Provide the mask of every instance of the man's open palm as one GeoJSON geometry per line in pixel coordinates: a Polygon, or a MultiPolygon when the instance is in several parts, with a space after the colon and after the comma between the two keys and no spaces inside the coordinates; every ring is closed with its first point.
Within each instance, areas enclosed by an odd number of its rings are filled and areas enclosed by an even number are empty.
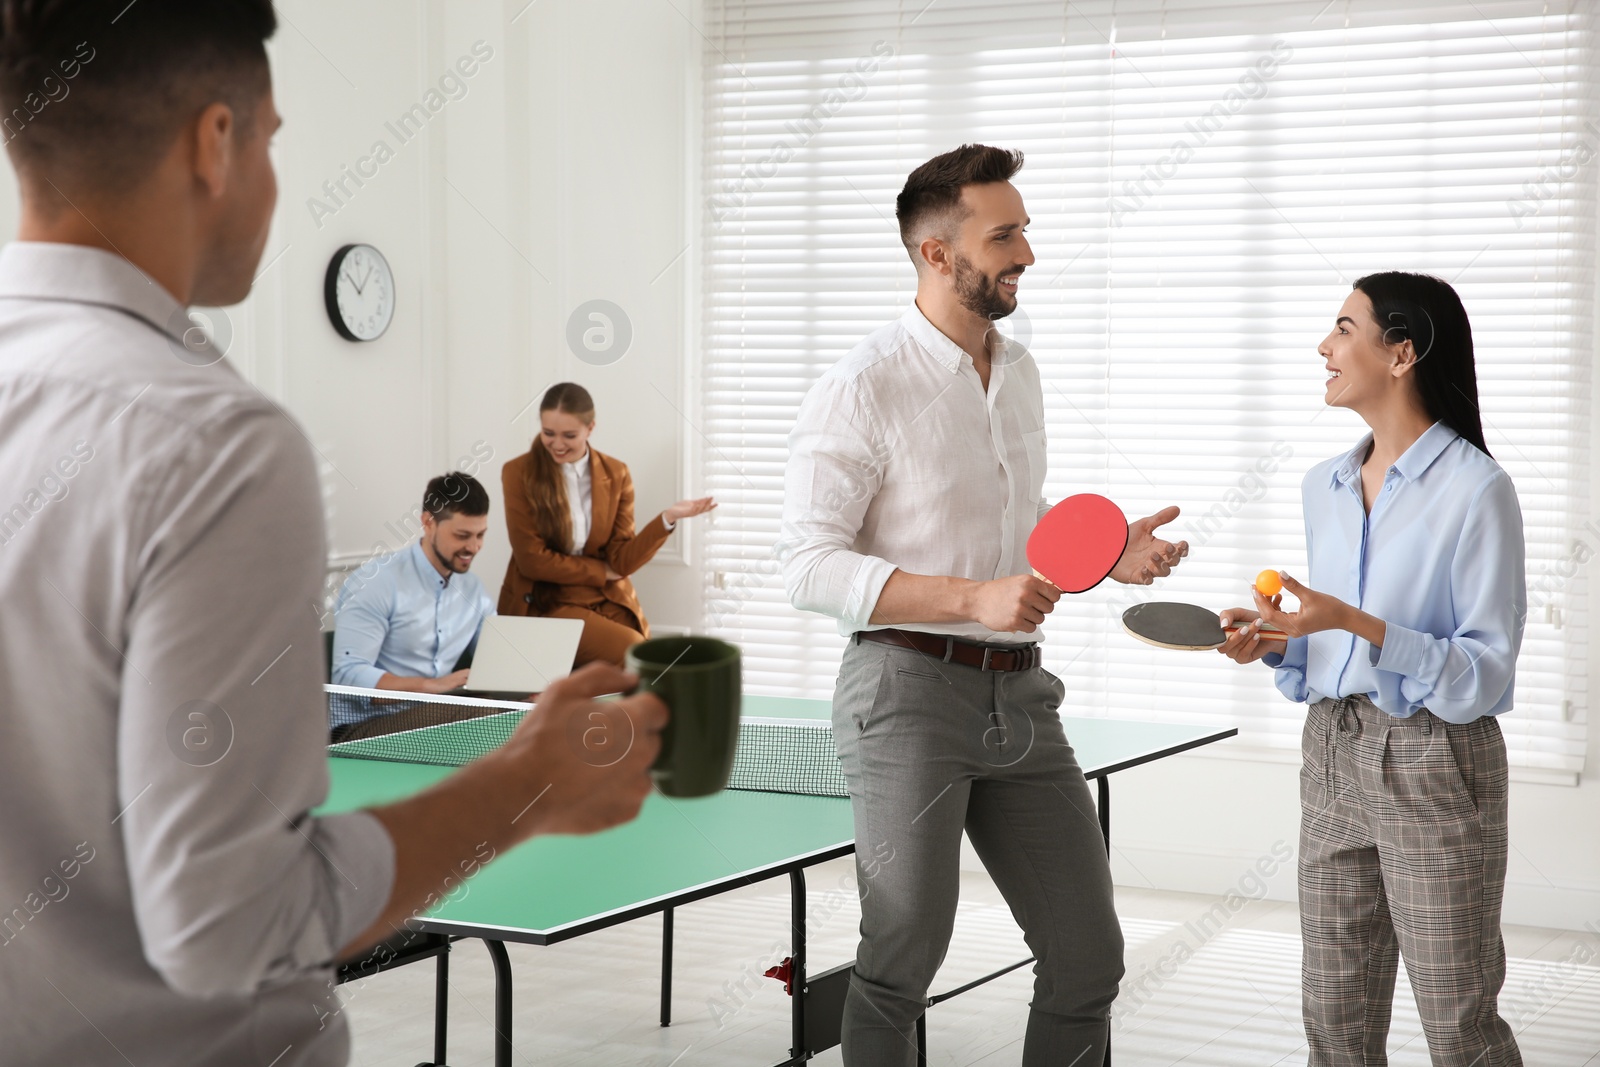
{"type": "Polygon", "coordinates": [[[1155,536],[1155,530],[1179,517],[1180,509],[1176,506],[1169,506],[1161,511],[1128,524],[1128,545],[1109,575],[1115,580],[1127,584],[1149,585],[1157,578],[1166,576],[1189,551],[1187,541],[1173,543],[1155,536]]]}

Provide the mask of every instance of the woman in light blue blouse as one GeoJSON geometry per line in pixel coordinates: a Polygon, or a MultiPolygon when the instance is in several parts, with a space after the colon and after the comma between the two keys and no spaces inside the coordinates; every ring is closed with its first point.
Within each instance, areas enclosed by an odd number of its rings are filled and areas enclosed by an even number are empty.
{"type": "Polygon", "coordinates": [[[1302,483],[1309,584],[1284,576],[1284,588],[1300,602],[1294,613],[1255,592],[1256,610],[1230,609],[1223,621],[1251,621],[1220,650],[1240,663],[1266,662],[1285,697],[1309,704],[1303,740],[1299,885],[1303,951],[1303,1010],[1312,1067],[1370,1067],[1384,1062],[1398,955],[1404,958],[1435,1067],[1512,1067],[1523,1062],[1510,1029],[1496,1008],[1506,969],[1499,922],[1507,858],[1507,762],[1496,716],[1510,709],[1526,606],[1523,529],[1515,488],[1486,448],[1480,422],[1470,323],[1455,291],[1437,278],[1391,271],[1358,279],[1318,352],[1327,363],[1326,403],[1355,410],[1372,430],[1354,449],[1312,467],[1302,483]],[[1262,622],[1291,634],[1286,647],[1258,636],[1262,622]]]}

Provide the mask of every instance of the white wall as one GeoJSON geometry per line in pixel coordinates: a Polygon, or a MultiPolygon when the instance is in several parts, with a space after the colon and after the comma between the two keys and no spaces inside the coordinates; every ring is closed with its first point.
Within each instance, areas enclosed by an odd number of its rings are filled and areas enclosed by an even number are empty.
{"type": "MultiPolygon", "coordinates": [[[[693,491],[699,462],[693,337],[697,300],[698,35],[694,7],[643,0],[449,0],[340,0],[335,4],[285,0],[273,55],[279,107],[288,121],[277,142],[281,198],[266,270],[251,301],[225,314],[236,332],[232,358],[261,387],[297,415],[323,457],[332,551],[347,560],[402,541],[390,527],[413,510],[425,480],[467,456],[493,450],[482,474],[493,495],[498,535],[500,464],[528,447],[536,422],[532,409],[546,384],[569,377],[591,388],[599,406],[597,445],[633,467],[642,517],[693,491]],[[352,345],[335,336],[322,309],[322,279],[330,254],[347,240],[373,243],[387,254],[398,278],[399,308],[390,332],[376,344],[352,345]],[[623,307],[635,332],[629,352],[609,367],[582,362],[566,346],[566,319],[579,304],[599,297],[623,307]],[[480,40],[494,53],[418,137],[402,147],[386,128],[480,40]],[[396,156],[319,226],[306,203],[383,137],[396,156]]],[[[1223,894],[1280,840],[1294,845],[1297,766],[1188,755],[1117,775],[1113,783],[1114,869],[1121,883],[1223,894]]],[[[1506,912],[1509,921],[1574,928],[1600,923],[1600,729],[1590,739],[1589,776],[1578,788],[1517,783],[1512,790],[1512,853],[1506,912]]],[[[701,618],[701,588],[691,524],[637,580],[653,622],[693,627],[701,618]]],[[[496,535],[474,569],[496,590],[509,553],[496,535]]],[[[0,181],[0,226],[14,232],[15,198],[8,173],[0,181]]],[[[1274,897],[1293,897],[1293,872],[1285,869],[1271,883],[1274,897]]]]}
{"type": "MultiPolygon", "coordinates": [[[[688,128],[698,35],[670,6],[617,0],[558,4],[487,0],[280,4],[284,24],[272,49],[279,104],[288,121],[278,140],[281,198],[271,255],[289,249],[239,313],[250,343],[239,359],[256,381],[302,419],[325,459],[332,556],[343,564],[401,544],[426,479],[472,456],[495,501],[492,537],[474,570],[497,591],[509,556],[500,524],[499,466],[527,448],[537,428],[537,398],[555,380],[578,380],[594,393],[599,411],[595,445],[633,468],[641,521],[690,492],[692,432],[678,412],[693,417],[683,372],[692,253],[688,128]],[[333,333],[321,308],[321,279],[331,252],[349,240],[373,243],[386,253],[398,277],[399,309],[389,332],[375,344],[348,344],[333,333]],[[580,360],[567,345],[567,317],[592,298],[622,307],[634,334],[625,356],[606,366],[580,360]],[[335,213],[317,218],[308,201],[335,203],[321,189],[381,139],[397,151],[335,213]],[[390,127],[462,60],[472,73],[414,140],[402,145],[390,127]]],[[[654,623],[689,626],[700,618],[700,583],[688,564],[694,525],[689,523],[637,580],[654,623]]]]}

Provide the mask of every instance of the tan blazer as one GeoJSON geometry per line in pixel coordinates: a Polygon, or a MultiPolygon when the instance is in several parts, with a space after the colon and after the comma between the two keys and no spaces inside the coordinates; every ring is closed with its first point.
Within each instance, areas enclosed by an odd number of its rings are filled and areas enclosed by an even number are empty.
{"type": "Polygon", "coordinates": [[[500,593],[497,611],[503,615],[543,615],[559,604],[593,608],[607,600],[627,610],[637,619],[639,632],[649,637],[648,625],[629,577],[650,560],[670,535],[658,514],[642,531],[634,532],[634,491],[627,465],[590,447],[592,507],[590,533],[580,556],[551,549],[536,529],[525,485],[528,453],[511,459],[502,468],[503,496],[512,555],[500,593]],[[604,575],[608,566],[623,578],[607,582],[604,575]]]}

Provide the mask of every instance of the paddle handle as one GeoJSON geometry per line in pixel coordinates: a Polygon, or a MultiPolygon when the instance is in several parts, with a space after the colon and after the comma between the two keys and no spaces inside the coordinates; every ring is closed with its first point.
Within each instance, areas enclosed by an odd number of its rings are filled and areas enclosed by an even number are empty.
{"type": "MultiPolygon", "coordinates": [[[[1268,628],[1259,631],[1260,638],[1264,640],[1285,642],[1289,639],[1289,635],[1280,630],[1268,628]]],[[[1229,634],[1237,633],[1246,627],[1249,623],[1242,623],[1225,626],[1222,628],[1229,634]]]]}

